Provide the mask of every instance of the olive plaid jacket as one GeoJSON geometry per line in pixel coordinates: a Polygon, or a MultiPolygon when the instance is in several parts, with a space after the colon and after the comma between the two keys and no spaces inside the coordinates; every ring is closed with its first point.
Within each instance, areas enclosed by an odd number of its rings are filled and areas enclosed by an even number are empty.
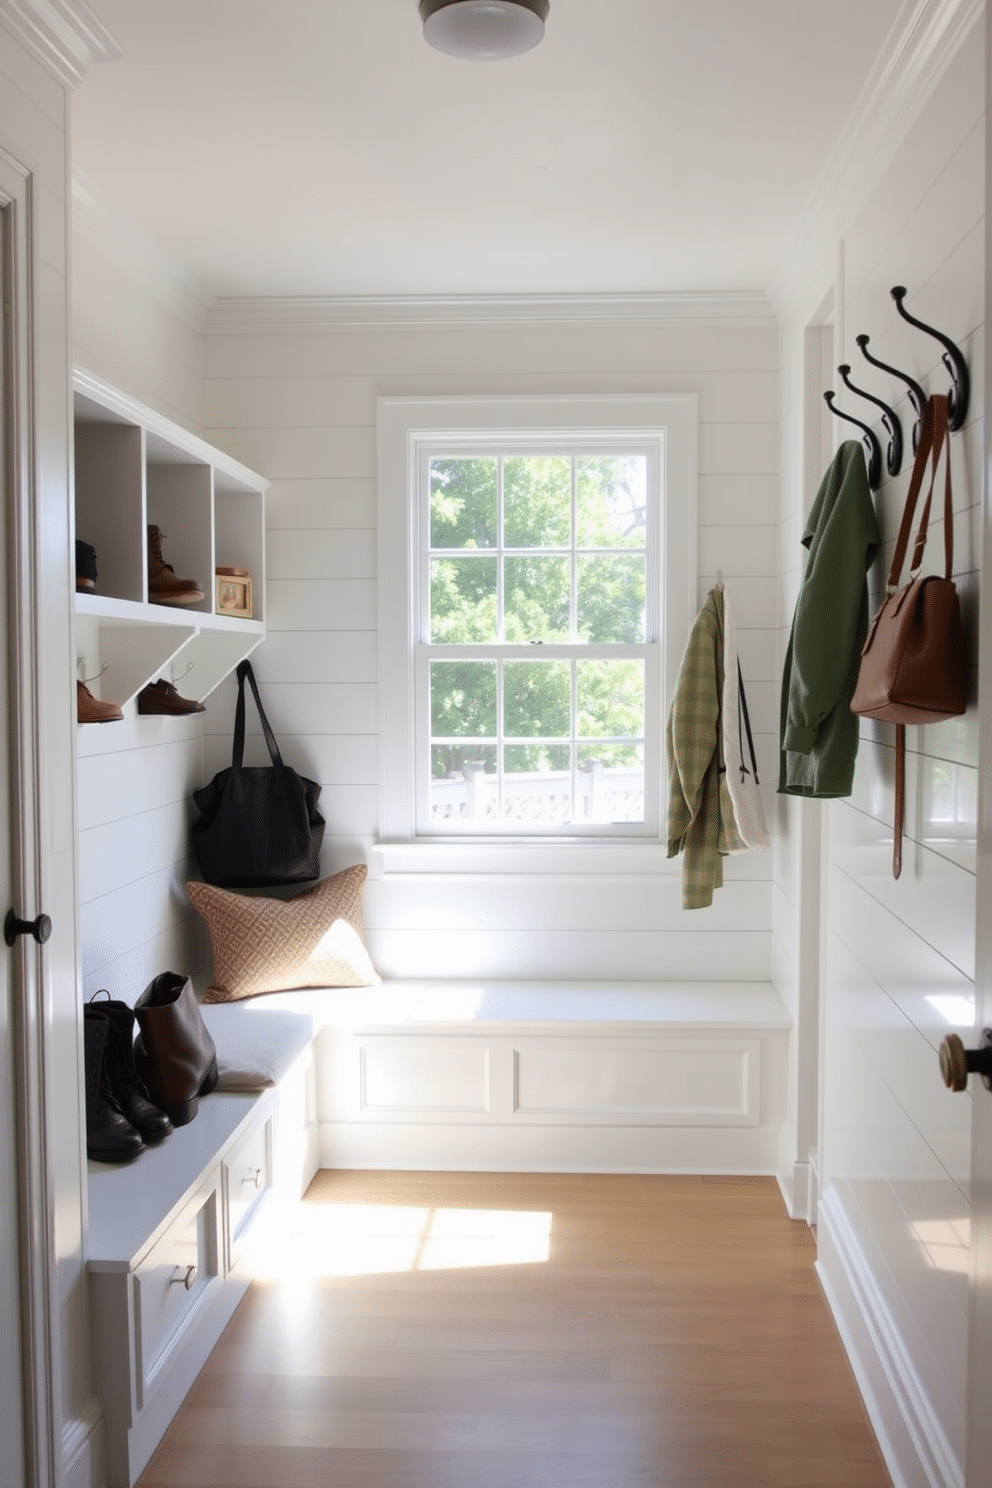
{"type": "Polygon", "coordinates": [[[723,884],[722,855],[747,849],[738,832],[725,776],[722,737],[722,704],[724,673],[724,598],[721,586],[710,592],[694,624],[687,643],[669,715],[667,734],[669,770],[668,858],[683,853],[682,904],[686,910],[711,905],[714,890],[723,884]]]}

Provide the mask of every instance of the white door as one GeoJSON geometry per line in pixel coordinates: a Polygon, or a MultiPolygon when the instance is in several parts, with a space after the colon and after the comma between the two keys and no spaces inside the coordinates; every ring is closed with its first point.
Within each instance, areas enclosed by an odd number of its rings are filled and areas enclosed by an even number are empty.
{"type": "MultiPolygon", "coordinates": [[[[3,1444],[0,1482],[25,1483],[23,1411],[23,1386],[21,1360],[19,1185],[18,1181],[14,1091],[14,954],[0,942],[0,1440],[3,1444]]],[[[11,905],[10,818],[10,750],[8,730],[8,621],[5,598],[13,591],[8,579],[7,536],[12,497],[5,441],[9,390],[5,376],[5,357],[0,346],[0,482],[3,488],[0,503],[0,582],[5,600],[0,605],[0,719],[0,812],[0,919],[11,905]]],[[[6,304],[4,253],[0,250],[0,302],[6,304]]]]}

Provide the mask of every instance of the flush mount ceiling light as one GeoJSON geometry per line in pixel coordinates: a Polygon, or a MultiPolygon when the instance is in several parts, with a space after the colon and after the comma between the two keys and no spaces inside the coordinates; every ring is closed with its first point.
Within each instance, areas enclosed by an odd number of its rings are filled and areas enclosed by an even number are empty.
{"type": "Polygon", "coordinates": [[[549,0],[420,0],[419,8],[425,38],[431,46],[449,55],[480,60],[496,60],[520,54],[536,46],[542,40],[550,5],[549,0]]]}

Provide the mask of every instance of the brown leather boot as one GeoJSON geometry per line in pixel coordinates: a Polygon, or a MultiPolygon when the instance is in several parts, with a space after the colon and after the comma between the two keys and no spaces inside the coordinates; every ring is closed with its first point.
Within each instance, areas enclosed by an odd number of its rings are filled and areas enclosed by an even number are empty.
{"type": "Polygon", "coordinates": [[[148,549],[148,580],[149,602],[177,606],[197,604],[204,599],[204,593],[195,579],[177,577],[172,566],[166,563],[162,554],[162,542],[165,536],[157,525],[147,525],[148,549]]]}
{"type": "Polygon", "coordinates": [[[140,1031],[134,1043],[134,1067],[155,1106],[166,1113],[174,1128],[187,1124],[196,1116],[200,1096],[209,1094],[217,1084],[218,1074],[215,1045],[205,1025],[189,977],[166,971],[155,977],[135,1003],[134,1010],[140,1031]]]}
{"type": "Polygon", "coordinates": [[[77,722],[82,723],[100,723],[122,720],[124,715],[120,707],[115,704],[97,699],[83,682],[77,680],[77,722]]]}
{"type": "Polygon", "coordinates": [[[159,679],[149,684],[137,694],[137,712],[143,715],[156,715],[183,716],[207,711],[203,702],[183,698],[178,692],[174,685],[163,679],[159,679]]]}

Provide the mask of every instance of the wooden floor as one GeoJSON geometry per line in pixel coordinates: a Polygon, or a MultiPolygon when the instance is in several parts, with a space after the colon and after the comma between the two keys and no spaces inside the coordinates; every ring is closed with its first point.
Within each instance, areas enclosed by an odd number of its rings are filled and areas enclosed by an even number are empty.
{"type": "Polygon", "coordinates": [[[291,1238],[254,1263],[264,1278],[253,1285],[140,1481],[149,1488],[534,1488],[888,1488],[890,1484],[812,1267],[815,1253],[811,1231],[787,1218],[773,1180],[664,1177],[345,1173],[323,1172],[313,1183],[291,1238]]]}

